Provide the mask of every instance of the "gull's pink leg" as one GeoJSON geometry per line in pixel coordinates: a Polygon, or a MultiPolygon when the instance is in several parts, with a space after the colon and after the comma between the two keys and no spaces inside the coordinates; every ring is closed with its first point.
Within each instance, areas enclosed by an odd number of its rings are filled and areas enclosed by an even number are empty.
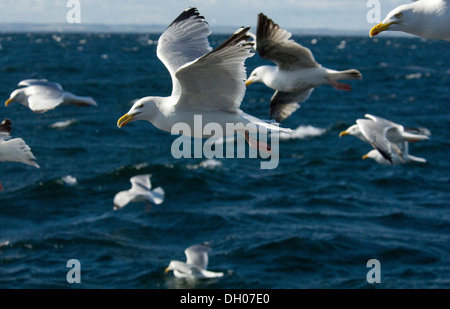
{"type": "Polygon", "coordinates": [[[261,142],[255,140],[250,137],[248,131],[245,131],[245,138],[246,140],[250,146],[259,150],[266,153],[271,153],[271,148],[268,144],[261,142]]]}
{"type": "Polygon", "coordinates": [[[329,78],[329,84],[334,88],[338,90],[350,91],[352,90],[350,85],[331,80],[329,78]]]}

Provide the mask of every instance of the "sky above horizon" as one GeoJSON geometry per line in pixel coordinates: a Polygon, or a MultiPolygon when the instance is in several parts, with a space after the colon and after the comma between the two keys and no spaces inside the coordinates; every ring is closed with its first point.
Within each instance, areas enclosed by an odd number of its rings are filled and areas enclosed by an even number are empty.
{"type": "MultiPolygon", "coordinates": [[[[249,26],[256,27],[257,14],[262,12],[272,19],[281,26],[288,29],[332,29],[355,30],[370,29],[374,24],[368,22],[366,16],[372,8],[367,6],[372,0],[233,0],[166,0],[162,1],[136,0],[78,0],[80,5],[80,16],[82,24],[130,25],[167,25],[185,9],[189,7],[196,7],[206,19],[212,28],[216,26],[249,26]]],[[[66,6],[70,0],[0,0],[0,23],[40,23],[47,24],[67,22],[66,15],[72,8],[66,6]]],[[[383,19],[389,11],[402,4],[411,2],[408,0],[378,0],[380,7],[380,18],[383,19]]]]}

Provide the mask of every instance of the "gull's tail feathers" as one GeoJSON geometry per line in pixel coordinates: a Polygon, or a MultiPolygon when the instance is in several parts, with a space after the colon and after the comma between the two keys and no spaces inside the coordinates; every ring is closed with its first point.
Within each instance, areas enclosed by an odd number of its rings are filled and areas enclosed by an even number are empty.
{"type": "Polygon", "coordinates": [[[78,96],[73,94],[69,92],[65,92],[64,95],[64,102],[69,104],[73,104],[79,106],[97,106],[97,104],[93,98],[91,97],[78,96]]]}

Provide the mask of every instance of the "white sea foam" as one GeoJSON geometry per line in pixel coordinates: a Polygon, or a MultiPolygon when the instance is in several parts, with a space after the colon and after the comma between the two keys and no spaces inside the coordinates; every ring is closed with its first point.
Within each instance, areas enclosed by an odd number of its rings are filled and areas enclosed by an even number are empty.
{"type": "Polygon", "coordinates": [[[299,126],[299,127],[295,129],[293,134],[283,133],[285,132],[280,132],[280,137],[279,135],[280,140],[299,139],[314,137],[323,135],[326,131],[326,129],[321,128],[317,128],[310,125],[306,126],[299,126]]]}
{"type": "Polygon", "coordinates": [[[10,243],[10,241],[3,241],[5,242],[1,242],[0,245],[0,249],[9,245],[10,243]]]}
{"type": "Polygon", "coordinates": [[[413,74],[409,74],[404,77],[409,80],[412,79],[419,79],[424,75],[421,73],[411,73],[413,74]]]}
{"type": "Polygon", "coordinates": [[[75,119],[70,119],[70,120],[55,122],[48,127],[58,129],[63,129],[77,122],[77,120],[75,119]]]}
{"type": "Polygon", "coordinates": [[[73,186],[77,184],[77,179],[74,177],[70,175],[67,175],[61,178],[61,183],[71,186],[73,186]]]}
{"type": "Polygon", "coordinates": [[[208,160],[203,161],[198,164],[193,164],[187,165],[187,168],[190,169],[196,169],[201,168],[210,169],[214,169],[218,167],[222,166],[222,162],[215,159],[206,159],[208,160]]]}

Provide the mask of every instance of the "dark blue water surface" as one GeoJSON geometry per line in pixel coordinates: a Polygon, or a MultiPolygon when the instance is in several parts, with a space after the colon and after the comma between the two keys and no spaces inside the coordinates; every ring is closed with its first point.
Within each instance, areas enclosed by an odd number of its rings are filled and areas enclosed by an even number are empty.
{"type": "MultiPolygon", "coordinates": [[[[323,85],[282,125],[297,130],[296,138],[280,141],[280,162],[276,169],[260,170],[261,159],[216,159],[219,163],[205,159],[175,159],[171,154],[171,146],[176,137],[158,130],[147,122],[134,122],[120,129],[116,125],[118,118],[128,111],[134,99],[149,95],[168,96],[172,90],[170,76],[156,56],[156,43],[159,35],[125,34],[0,34],[0,97],[3,103],[22,79],[43,78],[61,83],[66,90],[97,99],[98,107],[63,106],[43,114],[35,114],[18,103],[0,107],[0,118],[8,117],[13,123],[12,137],[21,137],[29,144],[41,168],[10,162],[0,162],[0,179],[5,190],[0,193],[0,243],[6,244],[0,250],[0,287],[7,288],[270,288],[450,288],[450,166],[449,162],[450,132],[450,58],[448,42],[416,38],[304,36],[294,38],[311,49],[317,61],[324,66],[339,70],[355,68],[361,71],[363,80],[349,81],[354,91],[344,92],[323,85]],[[430,140],[410,145],[411,154],[428,159],[426,164],[386,166],[360,158],[372,148],[354,137],[339,138],[339,133],[366,113],[371,113],[408,126],[427,127],[432,133],[430,140]],[[193,244],[204,242],[211,244],[209,269],[226,273],[223,278],[194,283],[176,279],[163,271],[172,259],[185,260],[184,249],[193,244]],[[144,204],[130,204],[120,211],[113,211],[114,194],[130,187],[130,176],[152,173],[152,185],[165,188],[165,202],[146,212],[144,204]],[[66,280],[69,259],[78,259],[81,264],[81,284],[69,284],[66,280]],[[366,279],[369,259],[377,259],[381,266],[381,283],[369,284],[366,279]],[[76,183],[64,181],[68,175],[76,179],[76,183]],[[53,124],[67,121],[65,126],[55,128],[53,124]]],[[[240,108],[254,116],[267,119],[269,102],[273,92],[262,84],[250,85],[240,108]]],[[[246,61],[248,73],[257,66],[270,63],[256,55],[246,61]]],[[[209,38],[214,46],[226,39],[226,35],[213,35],[209,38]]]]}

